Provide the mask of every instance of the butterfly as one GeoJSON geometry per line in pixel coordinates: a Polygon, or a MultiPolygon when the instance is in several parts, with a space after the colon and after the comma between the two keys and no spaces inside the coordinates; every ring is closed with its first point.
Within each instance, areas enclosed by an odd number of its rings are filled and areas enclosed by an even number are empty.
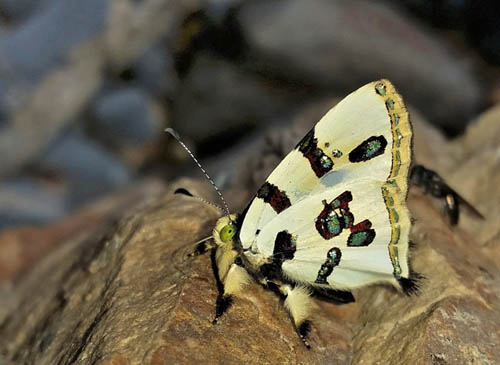
{"type": "MultiPolygon", "coordinates": [[[[351,290],[374,284],[389,284],[409,295],[418,289],[419,275],[412,271],[409,263],[411,218],[406,203],[412,159],[412,127],[402,98],[388,79],[383,79],[368,84],[347,96],[328,112],[280,163],[267,179],[241,214],[230,214],[223,199],[228,214],[218,220],[212,232],[211,241],[202,240],[195,251],[200,254],[211,248],[215,249],[215,261],[221,288],[216,304],[215,324],[231,305],[233,297],[243,292],[248,284],[255,281],[274,291],[284,298],[284,305],[289,312],[296,330],[303,343],[309,348],[308,335],[310,328],[311,296],[340,303],[354,302],[351,290]]],[[[420,185],[436,179],[418,179],[420,185]]],[[[191,156],[223,197],[188,149],[191,156]]],[[[173,131],[168,131],[182,143],[173,131]]],[[[419,172],[414,178],[426,175],[419,172]]]]}

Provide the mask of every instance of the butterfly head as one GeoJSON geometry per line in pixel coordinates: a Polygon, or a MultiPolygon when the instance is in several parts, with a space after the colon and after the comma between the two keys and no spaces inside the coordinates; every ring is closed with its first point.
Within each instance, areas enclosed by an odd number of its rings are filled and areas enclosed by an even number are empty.
{"type": "Polygon", "coordinates": [[[213,236],[215,241],[217,245],[221,246],[230,243],[232,243],[236,236],[238,229],[236,223],[236,215],[232,215],[224,216],[218,220],[215,227],[213,231],[213,236]]]}

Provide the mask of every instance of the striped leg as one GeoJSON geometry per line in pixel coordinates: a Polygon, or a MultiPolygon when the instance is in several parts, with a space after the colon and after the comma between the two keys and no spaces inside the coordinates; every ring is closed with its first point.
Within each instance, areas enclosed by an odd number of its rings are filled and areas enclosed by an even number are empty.
{"type": "MultiPolygon", "coordinates": [[[[241,260],[237,259],[229,267],[229,269],[225,270],[218,265],[220,279],[223,285],[223,289],[219,294],[216,304],[216,314],[212,324],[216,324],[219,317],[220,317],[229,309],[232,304],[232,296],[238,294],[250,283],[252,279],[243,266],[240,265],[241,260]]],[[[218,263],[222,261],[221,259],[218,263]]]]}
{"type": "Polygon", "coordinates": [[[311,294],[307,288],[299,285],[293,287],[287,284],[283,284],[278,286],[280,291],[285,297],[285,301],[284,304],[288,311],[293,321],[296,330],[300,338],[306,347],[310,350],[310,345],[307,340],[310,329],[310,320],[309,320],[312,304],[310,296],[311,294]]]}

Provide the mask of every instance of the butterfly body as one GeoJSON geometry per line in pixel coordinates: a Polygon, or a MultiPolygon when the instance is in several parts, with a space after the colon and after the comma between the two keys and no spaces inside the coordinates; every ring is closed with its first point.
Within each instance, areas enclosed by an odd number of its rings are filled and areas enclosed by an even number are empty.
{"type": "Polygon", "coordinates": [[[282,295],[299,334],[306,344],[310,303],[310,295],[324,296],[346,302],[355,300],[349,290],[373,284],[387,283],[408,292],[415,289],[415,281],[409,266],[409,236],[411,221],[406,205],[411,152],[412,133],[407,111],[400,96],[388,80],[379,80],[363,87],[351,94],[330,110],[284,159],[271,174],[242,214],[223,217],[217,223],[213,233],[216,246],[216,263],[224,289],[218,301],[217,318],[229,307],[231,296],[236,295],[252,280],[274,289],[282,295]]]}

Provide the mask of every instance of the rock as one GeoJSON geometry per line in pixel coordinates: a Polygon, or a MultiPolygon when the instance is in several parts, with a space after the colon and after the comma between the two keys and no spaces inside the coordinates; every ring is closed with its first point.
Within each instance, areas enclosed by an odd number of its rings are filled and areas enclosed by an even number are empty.
{"type": "MultiPolygon", "coordinates": [[[[94,235],[122,216],[124,212],[146,202],[165,188],[160,181],[150,179],[139,181],[128,187],[109,195],[102,199],[87,206],[75,214],[47,227],[40,227],[26,226],[3,230],[0,234],[0,284],[9,285],[17,280],[47,254],[51,250],[55,249],[58,245],[75,237],[85,238],[94,235]]],[[[50,211],[50,206],[54,206],[54,202],[46,202],[46,209],[50,211]]]]}
{"type": "MultiPolygon", "coordinates": [[[[409,207],[415,222],[411,237],[416,244],[412,257],[413,269],[423,275],[419,295],[408,297],[388,287],[375,286],[354,291],[356,303],[340,306],[316,300],[311,336],[312,349],[308,351],[303,347],[277,297],[256,285],[234,300],[233,306],[217,325],[212,325],[217,291],[208,254],[190,259],[185,255],[192,250],[194,242],[209,235],[220,212],[195,198],[173,193],[180,186],[210,201],[215,201],[215,195],[204,181],[183,180],[172,184],[162,197],[154,196],[147,205],[128,209],[119,224],[83,238],[70,236],[14,285],[3,287],[0,296],[0,347],[5,363],[200,363],[239,363],[258,364],[268,361],[283,363],[339,364],[452,363],[500,363],[498,340],[500,301],[500,234],[495,234],[489,241],[489,249],[483,248],[480,232],[466,220],[452,228],[433,203],[433,199],[413,188],[409,195],[409,207]]],[[[492,162],[461,165],[471,179],[489,174],[490,183],[484,189],[498,189],[492,183],[498,179],[500,168],[490,170],[492,162]]],[[[476,195],[478,208],[486,204],[500,205],[498,194],[486,191],[476,195]]],[[[455,144],[474,143],[463,140],[445,143],[449,146],[429,146],[437,153],[446,153],[453,162],[455,144]]],[[[475,155],[495,161],[497,157],[480,154],[485,136],[477,131],[480,138],[471,149],[475,155]]],[[[483,133],[498,136],[500,126],[497,122],[483,133]]],[[[460,191],[468,184],[466,179],[456,179],[453,186],[460,191]]],[[[498,222],[497,212],[487,219],[498,222]]]]}
{"type": "Polygon", "coordinates": [[[342,93],[351,91],[363,84],[383,77],[390,78],[410,103],[419,108],[426,118],[452,132],[460,131],[479,108],[482,91],[481,87],[471,70],[456,60],[450,47],[435,39],[434,35],[400,12],[379,2],[357,1],[353,2],[331,1],[326,0],[307,2],[296,0],[280,0],[272,2],[262,1],[248,2],[241,7],[238,17],[249,48],[247,66],[266,74],[342,93]]]}
{"type": "Polygon", "coordinates": [[[83,134],[77,132],[73,132],[65,135],[57,141],[54,144],[41,158],[39,164],[40,169],[60,176],[69,182],[70,197],[68,202],[70,206],[74,207],[100,195],[122,186],[129,182],[131,178],[131,172],[124,166],[122,162],[94,142],[87,139],[83,134]]]}
{"type": "Polygon", "coordinates": [[[41,11],[55,1],[53,0],[3,0],[0,4],[0,12],[4,17],[8,19],[9,23],[19,23],[26,20],[31,16],[41,11]]]}
{"type": "Polygon", "coordinates": [[[37,225],[47,224],[63,217],[68,213],[65,203],[66,196],[64,189],[60,189],[42,184],[35,179],[28,177],[21,177],[8,180],[0,184],[0,230],[8,227],[28,224],[37,225]]]}
{"type": "Polygon", "coordinates": [[[163,115],[158,111],[154,101],[147,93],[140,89],[132,87],[127,88],[113,89],[97,99],[93,108],[93,114],[96,120],[94,127],[97,134],[114,144],[139,145],[150,142],[158,137],[163,131],[166,122],[162,119],[163,115]]]}
{"type": "Polygon", "coordinates": [[[280,114],[286,113],[304,98],[304,93],[291,91],[275,85],[269,80],[262,79],[235,66],[223,60],[211,57],[206,54],[200,54],[196,60],[190,72],[180,87],[173,105],[173,125],[180,133],[188,136],[196,142],[206,142],[217,137],[226,142],[226,146],[232,144],[236,139],[256,126],[268,124],[270,120],[280,114]]]}
{"type": "Polygon", "coordinates": [[[174,67],[174,61],[171,52],[161,43],[152,47],[144,53],[132,67],[134,74],[133,84],[141,88],[146,90],[153,95],[161,97],[165,96],[172,98],[178,83],[178,79],[174,67]]]}
{"type": "Polygon", "coordinates": [[[0,177],[14,174],[21,167],[30,162],[67,126],[101,86],[104,69],[119,70],[130,64],[160,39],[173,38],[173,33],[185,14],[199,6],[196,0],[177,1],[149,0],[138,2],[127,0],[93,0],[87,1],[70,0],[59,1],[2,36],[0,40],[0,78],[3,84],[0,93],[0,105],[3,109],[0,113],[6,115],[7,120],[0,136],[0,154],[3,159],[0,169],[0,177]]]}

